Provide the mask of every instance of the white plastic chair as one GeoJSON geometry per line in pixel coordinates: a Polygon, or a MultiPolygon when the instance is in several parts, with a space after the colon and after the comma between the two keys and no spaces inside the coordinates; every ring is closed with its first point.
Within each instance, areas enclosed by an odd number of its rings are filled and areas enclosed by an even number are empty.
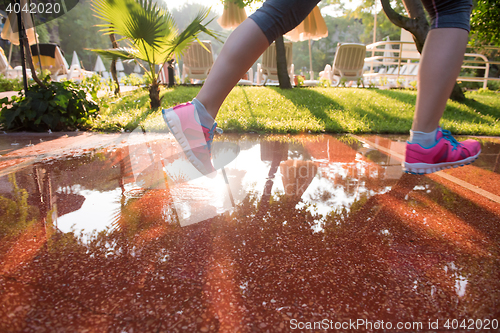
{"type": "MultiPolygon", "coordinates": [[[[277,68],[276,53],[276,46],[273,42],[264,52],[262,56],[262,63],[257,64],[257,85],[266,84],[268,80],[278,80],[277,68]]],[[[294,66],[292,62],[293,58],[293,42],[284,41],[287,64],[287,70],[292,86],[294,83],[294,66]]]]}
{"type": "Polygon", "coordinates": [[[236,84],[240,85],[243,85],[250,86],[254,84],[254,77],[253,68],[250,68],[246,74],[247,77],[245,78],[240,79],[238,83],[236,84]]]}
{"type": "Polygon", "coordinates": [[[8,71],[12,69],[4,52],[2,48],[0,48],[0,74],[1,74],[7,77],[8,71]]]}
{"type": "Polygon", "coordinates": [[[343,84],[345,87],[345,83],[349,81],[356,81],[364,86],[363,77],[363,73],[364,61],[366,53],[366,47],[364,44],[350,43],[338,43],[336,52],[332,68],[332,76],[331,81],[337,81],[336,85],[343,84]]]}
{"type": "Polygon", "coordinates": [[[183,57],[182,83],[187,79],[185,78],[202,80],[206,79],[214,62],[214,61],[211,43],[210,41],[202,41],[204,47],[197,42],[193,42],[189,47],[185,53],[183,57]]]}
{"type": "Polygon", "coordinates": [[[55,80],[59,79],[62,74],[65,78],[68,73],[69,66],[62,53],[58,45],[52,44],[40,44],[38,45],[31,45],[31,50],[33,58],[33,62],[35,69],[40,69],[40,62],[41,64],[41,69],[50,71],[52,78],[55,80]],[[51,53],[51,49],[53,49],[53,55],[48,55],[48,53],[51,53]],[[38,54],[38,49],[40,49],[41,55],[38,54]]]}

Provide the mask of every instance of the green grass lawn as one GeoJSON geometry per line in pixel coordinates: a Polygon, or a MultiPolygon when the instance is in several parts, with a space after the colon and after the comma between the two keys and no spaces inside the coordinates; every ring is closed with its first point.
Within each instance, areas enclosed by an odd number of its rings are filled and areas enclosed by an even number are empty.
{"type": "MultiPolygon", "coordinates": [[[[218,125],[227,132],[287,133],[316,132],[339,133],[384,133],[407,134],[411,126],[416,98],[416,92],[409,90],[391,90],[344,88],[296,88],[286,91],[275,87],[235,87],[224,103],[217,118],[218,125]]],[[[466,92],[468,100],[463,104],[449,101],[440,126],[456,134],[500,136],[500,92],[466,92]]],[[[105,131],[132,130],[141,123],[149,129],[164,128],[160,110],[153,112],[149,111],[149,98],[146,90],[141,90],[119,98],[110,98],[101,109],[101,115],[94,125],[94,131],[105,131]]],[[[195,97],[201,87],[178,87],[161,91],[162,105],[166,108],[189,101],[195,97]]]]}

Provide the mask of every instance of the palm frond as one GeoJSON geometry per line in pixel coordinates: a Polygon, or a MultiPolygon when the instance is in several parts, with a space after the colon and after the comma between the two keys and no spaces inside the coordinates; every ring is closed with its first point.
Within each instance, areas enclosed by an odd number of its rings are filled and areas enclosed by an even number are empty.
{"type": "Polygon", "coordinates": [[[136,49],[131,48],[127,48],[121,47],[122,48],[104,49],[92,49],[91,51],[95,52],[100,55],[113,60],[121,59],[124,60],[133,60],[137,58],[138,58],[138,53],[136,49]]]}
{"type": "Polygon", "coordinates": [[[208,24],[212,22],[214,18],[203,24],[201,23],[206,20],[210,12],[210,9],[202,9],[197,15],[189,25],[176,37],[170,40],[167,46],[164,51],[164,58],[169,58],[173,54],[179,58],[191,43],[196,40],[200,42],[198,38],[199,34],[203,32],[219,41],[222,35],[214,31],[207,28],[208,24]]]}
{"type": "Polygon", "coordinates": [[[175,25],[172,16],[151,0],[93,0],[92,8],[99,18],[106,22],[100,25],[103,34],[109,34],[113,33],[121,35],[131,40],[136,44],[141,41],[156,48],[160,47],[165,37],[175,35],[175,25]]]}
{"type": "Polygon", "coordinates": [[[192,41],[198,40],[199,34],[203,32],[219,40],[220,35],[206,27],[213,19],[207,21],[209,9],[201,10],[187,28],[179,33],[175,23],[170,13],[159,6],[152,0],[92,0],[92,8],[96,14],[103,22],[100,26],[103,33],[120,35],[130,41],[130,48],[135,51],[124,52],[109,50],[99,50],[100,54],[109,57],[118,56],[123,59],[130,59],[129,56],[148,62],[150,65],[161,64],[171,59],[174,55],[179,57],[192,41]]]}

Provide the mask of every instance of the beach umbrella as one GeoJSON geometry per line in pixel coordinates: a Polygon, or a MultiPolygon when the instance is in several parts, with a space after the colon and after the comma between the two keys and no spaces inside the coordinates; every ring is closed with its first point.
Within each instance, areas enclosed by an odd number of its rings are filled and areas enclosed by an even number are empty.
{"type": "Polygon", "coordinates": [[[222,28],[227,29],[234,29],[246,19],[247,15],[245,9],[240,7],[232,1],[229,0],[225,2],[223,13],[221,17],[217,21],[222,28]]]}
{"type": "Polygon", "coordinates": [[[58,217],[65,215],[78,210],[82,207],[86,199],[83,195],[71,193],[57,193],[56,195],[57,211],[58,217]]]}
{"type": "MultiPolygon", "coordinates": [[[[18,16],[13,10],[8,16],[3,29],[1,33],[1,38],[9,41],[15,45],[19,45],[18,16]]],[[[26,28],[26,32],[28,39],[29,44],[31,45],[36,43],[36,38],[32,19],[28,11],[21,11],[22,21],[26,28]]],[[[26,0],[21,0],[21,8],[26,5],[26,0]]]]}
{"type": "Polygon", "coordinates": [[[119,71],[123,71],[125,70],[121,59],[118,59],[116,63],[116,70],[119,71]]]}
{"type": "Polygon", "coordinates": [[[73,51],[72,62],[71,61],[71,66],[75,66],[74,65],[78,66],[78,68],[80,68],[80,64],[78,56],[76,52],[77,51],[73,51]]]}
{"type": "Polygon", "coordinates": [[[98,72],[98,73],[107,71],[100,56],[98,56],[96,62],[94,69],[94,72],[98,72]]]}
{"type": "Polygon", "coordinates": [[[304,41],[308,40],[309,46],[310,70],[311,79],[313,79],[312,62],[311,40],[318,40],[328,36],[328,30],[325,22],[321,14],[320,10],[317,5],[308,16],[295,28],[286,34],[284,36],[294,42],[300,41],[304,41]]]}
{"type": "Polygon", "coordinates": [[[258,212],[264,212],[268,207],[274,182],[275,175],[279,167],[281,162],[288,159],[289,142],[273,141],[264,140],[260,142],[261,161],[270,161],[271,163],[270,168],[261,199],[261,205],[258,212]]]}
{"type": "Polygon", "coordinates": [[[136,61],[136,64],[133,71],[135,73],[141,73],[141,69],[138,63],[136,61]]]}
{"type": "MultiPolygon", "coordinates": [[[[31,45],[36,43],[36,35],[34,29],[34,25],[30,15],[29,11],[21,10],[21,13],[12,11],[8,16],[1,33],[1,38],[11,41],[8,61],[10,66],[12,51],[12,44],[19,45],[20,43],[19,30],[20,26],[24,26],[22,28],[25,32],[28,39],[28,43],[31,45]],[[20,19],[22,24],[17,21],[20,19]]],[[[20,50],[22,62],[22,69],[23,77],[24,89],[27,90],[27,77],[25,60],[25,56],[24,51],[22,46],[20,50]]],[[[27,8],[27,0],[21,0],[19,4],[20,4],[20,8],[27,8]]]]}

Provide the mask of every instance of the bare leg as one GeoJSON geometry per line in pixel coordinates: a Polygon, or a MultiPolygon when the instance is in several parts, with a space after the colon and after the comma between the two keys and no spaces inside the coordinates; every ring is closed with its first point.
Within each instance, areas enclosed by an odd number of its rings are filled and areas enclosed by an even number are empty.
{"type": "Polygon", "coordinates": [[[430,31],[425,42],[417,78],[418,82],[418,92],[415,113],[412,130],[424,132],[433,132],[438,126],[445,109],[447,101],[450,95],[461,67],[468,39],[468,33],[466,30],[457,28],[439,28],[430,31]]]}
{"type": "Polygon", "coordinates": [[[215,119],[220,107],[229,93],[247,71],[267,48],[269,45],[267,38],[255,22],[251,19],[245,19],[228,38],[214,64],[203,86],[196,97],[205,107],[208,113],[215,119]]]}

